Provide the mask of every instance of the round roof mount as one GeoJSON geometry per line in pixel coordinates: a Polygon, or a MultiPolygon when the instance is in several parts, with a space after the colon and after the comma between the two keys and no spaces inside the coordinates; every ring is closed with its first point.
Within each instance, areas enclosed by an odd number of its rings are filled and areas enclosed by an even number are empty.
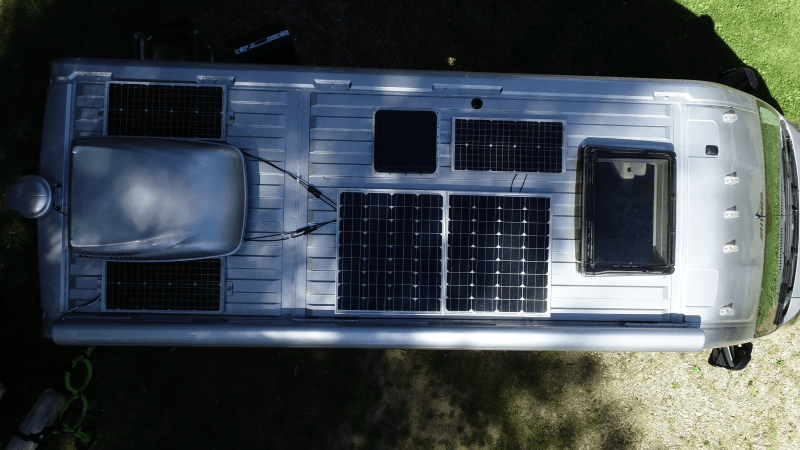
{"type": "Polygon", "coordinates": [[[5,203],[7,207],[14,210],[24,217],[31,219],[39,218],[48,212],[52,205],[52,193],[50,185],[44,178],[34,175],[27,175],[5,189],[5,203]]]}

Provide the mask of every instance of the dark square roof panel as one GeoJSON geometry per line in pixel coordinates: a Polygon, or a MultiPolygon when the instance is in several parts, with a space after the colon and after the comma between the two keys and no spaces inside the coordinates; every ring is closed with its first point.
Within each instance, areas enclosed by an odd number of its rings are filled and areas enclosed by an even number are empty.
{"type": "Polygon", "coordinates": [[[374,148],[373,168],[378,173],[417,174],[435,174],[438,166],[438,118],[435,111],[395,110],[378,110],[375,115],[374,148]]]}

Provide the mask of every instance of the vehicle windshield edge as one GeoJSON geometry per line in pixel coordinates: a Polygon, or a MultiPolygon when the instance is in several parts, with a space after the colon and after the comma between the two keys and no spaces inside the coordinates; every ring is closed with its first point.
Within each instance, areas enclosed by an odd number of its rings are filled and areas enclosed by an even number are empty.
{"type": "Polygon", "coordinates": [[[761,220],[765,220],[765,246],[763,275],[755,337],[760,337],[775,331],[782,324],[783,314],[791,297],[791,289],[794,282],[794,272],[796,265],[797,232],[796,227],[797,214],[796,201],[797,173],[793,170],[794,157],[782,135],[779,115],[770,107],[759,100],[759,112],[765,162],[766,205],[761,220]]]}

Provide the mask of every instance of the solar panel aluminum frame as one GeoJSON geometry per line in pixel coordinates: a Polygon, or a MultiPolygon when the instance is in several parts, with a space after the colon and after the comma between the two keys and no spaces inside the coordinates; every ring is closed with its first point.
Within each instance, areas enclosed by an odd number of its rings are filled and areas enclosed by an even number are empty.
{"type": "Polygon", "coordinates": [[[372,176],[381,178],[402,176],[403,178],[416,179],[423,179],[438,178],[440,175],[441,128],[440,124],[441,116],[438,110],[434,110],[414,108],[390,107],[383,107],[381,108],[375,108],[372,113],[372,132],[373,154],[371,165],[372,176]],[[429,174],[423,174],[396,172],[381,172],[377,171],[375,163],[375,141],[377,136],[376,121],[376,115],[380,110],[399,111],[410,111],[414,112],[419,111],[434,112],[437,118],[436,135],[436,168],[434,172],[429,174]]]}
{"type": "MultiPolygon", "coordinates": [[[[226,256],[220,258],[220,295],[219,304],[220,306],[218,310],[175,310],[147,309],[118,309],[114,308],[110,309],[106,307],[106,303],[107,295],[106,291],[107,269],[107,263],[112,262],[116,263],[121,262],[134,262],[139,263],[143,261],[125,261],[115,260],[111,261],[107,260],[103,261],[102,269],[101,288],[101,312],[116,313],[167,314],[196,315],[198,314],[209,315],[223,314],[225,311],[225,298],[227,293],[232,290],[232,285],[226,280],[226,256]]],[[[154,261],[160,263],[165,261],[154,261]]],[[[184,261],[174,261],[178,263],[184,261]]]]}
{"type": "MultiPolygon", "coordinates": [[[[451,195],[501,196],[506,197],[532,197],[549,199],[551,206],[549,222],[552,226],[552,194],[538,193],[502,193],[486,191],[473,192],[469,191],[415,190],[375,189],[354,189],[342,188],[337,191],[337,198],[344,192],[404,194],[434,194],[442,195],[443,201],[442,232],[441,283],[440,311],[373,311],[351,310],[339,310],[337,298],[335,309],[335,314],[345,316],[371,316],[376,317],[399,316],[405,317],[410,316],[432,316],[498,318],[541,318],[550,316],[552,300],[551,290],[552,278],[552,259],[553,237],[552,228],[548,236],[548,248],[547,271],[548,275],[546,289],[548,295],[545,312],[541,313],[509,312],[486,312],[450,311],[446,310],[447,288],[447,276],[449,224],[449,199],[451,195]]],[[[336,261],[337,273],[335,285],[338,293],[339,241],[339,219],[336,223],[336,235],[337,242],[336,261]]]]}
{"type": "Polygon", "coordinates": [[[227,94],[228,86],[224,84],[213,84],[183,83],[147,82],[135,81],[116,80],[105,82],[105,92],[103,115],[103,135],[108,137],[108,133],[110,86],[112,84],[123,84],[130,85],[132,84],[145,85],[180,86],[195,87],[213,87],[222,89],[222,100],[221,123],[220,138],[200,138],[178,137],[140,136],[119,136],[115,135],[111,137],[126,137],[170,139],[189,140],[216,141],[226,141],[227,121],[227,105],[228,107],[227,94]]]}
{"type": "Polygon", "coordinates": [[[552,209],[553,199],[552,194],[542,193],[504,193],[481,191],[466,191],[462,192],[448,191],[446,200],[444,232],[445,236],[443,244],[443,257],[444,261],[443,268],[444,273],[443,280],[445,287],[442,293],[442,306],[443,314],[447,316],[462,316],[492,318],[534,317],[538,318],[550,316],[552,300],[551,289],[552,279],[553,237],[552,227],[553,219],[552,209]],[[528,197],[545,198],[549,199],[551,207],[549,218],[549,223],[551,227],[548,237],[548,243],[547,274],[548,274],[546,287],[547,297],[546,310],[542,313],[508,312],[486,312],[464,311],[449,311],[446,309],[447,293],[447,274],[449,231],[450,216],[449,215],[449,197],[453,195],[488,196],[501,197],[528,197]]]}
{"type": "Polygon", "coordinates": [[[545,118],[531,117],[522,118],[518,117],[508,117],[494,116],[490,117],[478,116],[453,116],[451,119],[451,139],[450,148],[451,164],[450,168],[452,172],[465,173],[496,174],[518,173],[549,177],[562,175],[567,172],[566,165],[566,150],[567,122],[563,120],[545,118]],[[456,124],[456,119],[471,120],[490,120],[507,121],[530,122],[537,122],[562,123],[562,163],[561,172],[526,172],[508,171],[457,169],[455,167],[456,156],[455,152],[456,124]]]}
{"type": "MultiPolygon", "coordinates": [[[[444,291],[446,284],[445,276],[446,272],[445,261],[446,263],[446,248],[447,210],[446,206],[447,198],[447,192],[438,190],[410,190],[388,189],[354,189],[342,188],[337,191],[337,200],[343,192],[368,193],[405,194],[412,194],[441,195],[443,203],[442,222],[442,237],[441,278],[440,311],[379,311],[357,310],[340,310],[337,297],[334,313],[338,315],[349,316],[371,316],[375,317],[398,316],[406,317],[409,316],[430,316],[435,315],[440,316],[444,309],[444,291]]],[[[339,243],[340,222],[337,216],[336,225],[336,239],[337,243],[336,258],[336,281],[334,284],[336,288],[336,292],[333,296],[338,297],[339,275],[339,253],[338,249],[339,243]]]]}

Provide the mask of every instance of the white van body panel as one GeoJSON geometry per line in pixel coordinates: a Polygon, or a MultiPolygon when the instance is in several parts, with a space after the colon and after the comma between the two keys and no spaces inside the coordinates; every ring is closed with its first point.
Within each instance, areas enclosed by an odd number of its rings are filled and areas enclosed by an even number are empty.
{"type": "MultiPolygon", "coordinates": [[[[718,84],[688,81],[400,71],[79,59],[62,59],[53,62],[42,146],[41,176],[68,189],[70,149],[74,140],[107,136],[108,83],[225,85],[222,141],[244,152],[269,160],[334,200],[342,190],[453,193],[516,193],[546,196],[551,202],[548,315],[540,317],[434,311],[415,313],[337,311],[337,225],[324,226],[308,235],[276,242],[245,241],[235,253],[223,257],[221,308],[213,314],[181,311],[111,311],[102,302],[82,307],[105,292],[105,261],[71,255],[67,243],[67,219],[59,213],[39,218],[39,251],[45,335],[60,344],[282,346],[693,351],[747,341],[753,338],[763,269],[764,246],[758,214],[764,191],[763,153],[755,98],[718,84]],[[664,150],[676,153],[675,271],[667,275],[585,276],[579,272],[580,206],[579,147],[586,145],[664,150]],[[453,157],[454,121],[457,117],[563,122],[563,173],[524,173],[455,171],[453,157]],[[436,111],[438,123],[438,167],[433,176],[376,175],[373,169],[374,113],[381,109],[436,111]],[[706,155],[706,145],[718,148],[718,156],[706,155]],[[738,219],[725,218],[728,210],[738,211],[738,219]],[[483,102],[479,110],[470,104],[477,97],[483,102]],[[736,177],[739,184],[726,184],[726,177],[736,177]],[[738,252],[724,251],[734,241],[738,252]],[[736,314],[719,315],[725,306],[736,314]]],[[[337,221],[337,213],[304,190],[294,178],[247,157],[247,233],[266,234],[296,230],[309,224],[337,221]]]]}

